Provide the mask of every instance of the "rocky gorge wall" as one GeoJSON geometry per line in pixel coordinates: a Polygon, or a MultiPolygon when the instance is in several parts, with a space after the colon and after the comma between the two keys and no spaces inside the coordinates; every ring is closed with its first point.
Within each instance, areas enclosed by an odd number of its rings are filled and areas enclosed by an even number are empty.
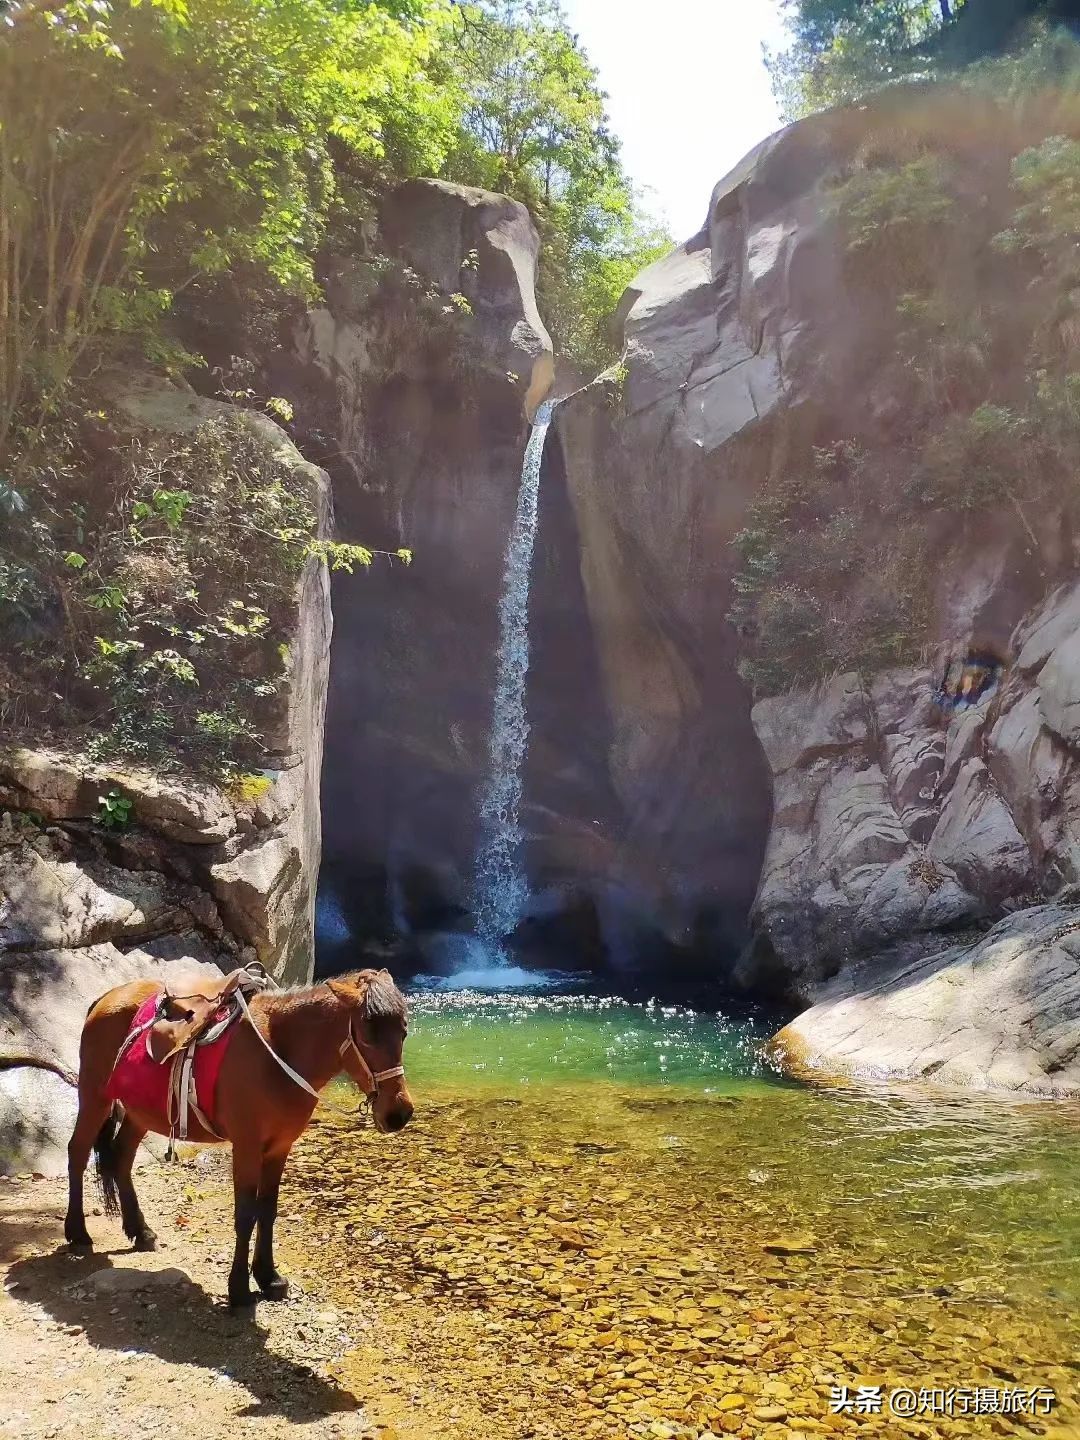
{"type": "MultiPolygon", "coordinates": [[[[265,390],[292,403],[298,451],[265,416],[249,421],[318,480],[325,534],[332,482],[338,538],[384,551],[361,573],[334,577],[334,655],[326,565],[308,563],[299,582],[281,733],[270,737],[269,788],[256,800],[26,747],[0,756],[0,891],[0,1050],[72,1061],[81,1015],[106,984],[180,963],[228,966],[254,954],[288,980],[308,975],[322,823],[320,959],[329,968],[354,964],[360,943],[411,941],[413,963],[443,965],[439,936],[469,930],[478,787],[486,769],[500,583],[531,410],[552,385],[561,396],[545,455],[531,605],[530,744],[522,819],[532,902],[512,943],[526,959],[674,976],[684,972],[810,1009],[777,1042],[802,1073],[877,1073],[1061,1093],[1080,1087],[1080,979],[1071,916],[1080,859],[1076,846],[1080,592],[1071,522],[1057,503],[1026,512],[989,504],[955,522],[926,567],[926,632],[910,660],[834,666],[815,685],[782,679],[756,703],[747,669],[757,638],[735,614],[740,533],[768,488],[800,455],[858,435],[900,484],[911,366],[897,352],[894,306],[874,306],[851,283],[832,196],[843,177],[862,173],[894,139],[906,100],[814,118],[769,139],[715,187],[701,232],[635,280],[620,306],[623,361],[592,384],[559,376],[533,293],[539,240],[525,208],[496,194],[419,179],[388,193],[351,254],[326,261],[325,304],[297,317],[286,345],[264,361],[265,390]],[[92,821],[100,792],[115,787],[133,799],[135,826],[110,832],[92,821]]],[[[20,1156],[56,1156],[71,1115],[63,1082],[26,1065],[0,1071],[0,1132],[18,1136],[20,1156]]],[[[132,426],[183,432],[215,406],[175,387],[134,385],[124,399],[132,426]]],[[[965,271],[965,236],[951,236],[939,260],[948,278],[965,271]]],[[[853,605],[861,604],[866,552],[852,545],[853,605]]],[[[888,550],[893,536],[869,508],[861,522],[888,550]]],[[[916,153],[940,120],[916,126],[916,153]]],[[[1007,185],[987,199],[1008,214],[1007,185]]]]}
{"type": "MultiPolygon", "coordinates": [[[[611,778],[619,798],[671,864],[689,911],[716,893],[749,919],[748,941],[728,976],[760,996],[815,1006],[783,1034],[780,1052],[805,1073],[873,1073],[1064,1094],[1080,1086],[1080,979],[1068,909],[1077,891],[1077,566],[1067,486],[1028,511],[1002,498],[930,530],[912,577],[925,627],[917,661],[901,666],[872,661],[809,686],[785,684],[752,706],[742,672],[757,640],[732,618],[741,559],[735,542],[764,493],[799,462],[855,435],[896,487],[915,484],[905,406],[912,404],[914,365],[897,338],[897,310],[857,289],[837,215],[837,188],[895,154],[933,177],[938,140],[947,130],[981,184],[986,236],[1009,223],[1008,152],[995,153],[990,109],[961,117],[957,96],[928,93],[813,118],[766,141],[714,189],[703,231],[636,279],[622,302],[624,361],[611,380],[572,397],[556,412],[582,544],[582,571],[612,725],[611,778]]],[[[980,270],[972,262],[972,236],[945,234],[935,252],[941,283],[971,315],[992,304],[1023,333],[1020,295],[977,292],[996,262],[981,239],[980,270]]],[[[877,549],[852,545],[847,584],[853,611],[879,577],[859,572],[860,553],[903,552],[904,537],[882,530],[877,549]]],[[[812,656],[796,651],[789,667],[813,669],[812,656]]],[[[884,523],[864,509],[862,534],[884,523]]]]}

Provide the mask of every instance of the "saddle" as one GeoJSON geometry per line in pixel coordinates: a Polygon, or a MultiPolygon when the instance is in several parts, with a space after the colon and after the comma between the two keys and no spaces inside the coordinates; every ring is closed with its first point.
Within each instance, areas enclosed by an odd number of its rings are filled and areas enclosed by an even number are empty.
{"type": "Polygon", "coordinates": [[[158,1065],[171,1064],[169,1088],[170,1158],[175,1152],[175,1140],[186,1139],[191,1115],[208,1135],[221,1138],[199,1104],[195,1083],[194,1066],[196,1048],[216,1042],[246,1011],[246,996],[273,986],[274,982],[260,962],[252,962],[219,978],[201,976],[191,982],[200,988],[189,994],[177,994],[165,988],[150,1018],[127,1036],[115,1063],[143,1036],[147,1055],[158,1065]]]}
{"type": "MultiPolygon", "coordinates": [[[[263,988],[268,981],[265,970],[258,964],[256,975],[254,967],[239,968],[218,979],[200,977],[196,982],[200,987],[197,992],[178,994],[166,989],[159,1002],[157,1015],[150,1028],[147,1039],[147,1050],[156,1063],[164,1064],[178,1052],[195,1045],[211,1027],[229,1000],[241,986],[250,991],[263,988]]],[[[239,1015],[239,1008],[229,1006],[234,1018],[239,1015]]]]}

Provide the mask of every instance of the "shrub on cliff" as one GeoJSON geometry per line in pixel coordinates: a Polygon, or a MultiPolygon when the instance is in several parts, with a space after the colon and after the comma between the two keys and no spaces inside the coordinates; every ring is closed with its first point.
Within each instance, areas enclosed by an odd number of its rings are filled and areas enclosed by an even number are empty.
{"type": "Polygon", "coordinates": [[[1035,570],[1049,580],[1063,534],[1080,525],[1080,262],[1076,241],[1080,187],[1080,93],[1065,91],[1021,105],[1016,92],[987,89],[979,102],[980,144],[965,132],[936,134],[926,119],[960,97],[944,92],[935,106],[913,106],[911,125],[893,124],[864,136],[834,177],[826,198],[852,292],[862,316],[858,373],[874,375],[875,394],[889,396],[888,418],[837,444],[823,415],[815,433],[778,449],[776,464],[735,543],[740,560],[732,617],[745,639],[745,672],[757,694],[771,693],[844,669],[866,670],[919,657],[933,640],[931,598],[977,526],[990,516],[1013,527],[1035,570]],[[1063,133],[1038,134],[1049,123],[1063,133]]]}
{"type": "Polygon", "coordinates": [[[288,653],[296,616],[295,588],[301,568],[312,556],[344,568],[372,563],[372,552],[319,539],[311,473],[252,427],[247,417],[224,410],[184,436],[115,432],[105,411],[69,410],[49,428],[48,463],[35,470],[18,498],[18,510],[4,525],[0,585],[0,616],[6,684],[0,702],[0,725],[42,733],[85,731],[87,751],[161,762],[178,759],[218,774],[259,764],[264,732],[282,728],[288,653]],[[88,452],[98,457],[92,470],[82,462],[88,452]]]}

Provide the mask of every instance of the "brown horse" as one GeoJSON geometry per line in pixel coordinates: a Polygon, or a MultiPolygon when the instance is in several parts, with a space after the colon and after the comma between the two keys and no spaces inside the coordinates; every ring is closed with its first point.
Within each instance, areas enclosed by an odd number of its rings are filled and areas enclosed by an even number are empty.
{"type": "MultiPolygon", "coordinates": [[[[261,992],[250,1001],[250,1020],[241,1019],[227,1046],[217,1082],[213,1122],[219,1134],[208,1133],[192,1116],[187,1136],[196,1143],[232,1142],[236,1246],[227,1290],[232,1306],[251,1304],[255,1297],[249,1282],[249,1252],[252,1233],[257,1229],[252,1275],[265,1298],[282,1299],[289,1288],[273,1263],[273,1234],[281,1177],[292,1146],[308,1124],[318,1101],[273,1058],[278,1056],[317,1092],[343,1069],[370,1099],[376,1128],[383,1133],[401,1130],[414,1113],[400,1064],[407,1027],[406,1003],[387,971],[364,970],[305,988],[261,992]]],[[[137,981],[110,990],[91,1006],[81,1036],[78,1116],[68,1149],[69,1199],[64,1236],[73,1246],[92,1247],[83,1209],[83,1176],[92,1147],[96,1154],[108,1213],[120,1212],[124,1231],[137,1250],[154,1250],[157,1240],[142,1214],[132,1181],[132,1165],[138,1147],[147,1132],[170,1133],[167,1115],[126,1109],[119,1127],[107,1087],[117,1056],[140,1005],[165,989],[159,981],[137,981]]]]}

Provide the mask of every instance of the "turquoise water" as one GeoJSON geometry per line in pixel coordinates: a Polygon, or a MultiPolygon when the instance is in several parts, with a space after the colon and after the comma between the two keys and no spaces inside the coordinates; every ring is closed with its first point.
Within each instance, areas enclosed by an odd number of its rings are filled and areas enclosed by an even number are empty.
{"type": "MultiPolygon", "coordinates": [[[[400,1322],[410,1345],[430,1345],[423,1363],[446,1393],[449,1418],[423,1433],[521,1440],[521,1407],[541,1440],[639,1440],[645,1436],[833,1434],[829,1387],[875,1383],[903,1391],[1005,1386],[1042,1387],[1056,1397],[1051,1421],[933,1415],[902,1422],[889,1412],[846,1421],[842,1431],[951,1440],[958,1435],[1080,1435],[1080,1107],[880,1086],[813,1088],[783,1080],[770,1069],[761,1047],[776,1022],[765,1015],[562,992],[491,994],[429,991],[413,996],[405,1058],[417,1115],[401,1137],[376,1147],[351,1119],[330,1114],[303,1139],[296,1162],[319,1235],[347,1233],[362,1250],[364,1284],[400,1322]],[[484,1418],[471,1427],[462,1420],[479,1396],[484,1418]]],[[[326,1288],[351,1295],[355,1276],[332,1246],[308,1257],[326,1288]]]]}
{"type": "Polygon", "coordinates": [[[741,1018],[654,1001],[634,1004],[615,997],[562,994],[483,994],[467,990],[444,993],[420,993],[410,998],[409,1073],[418,1083],[484,1085],[515,1093],[529,1086],[604,1081],[633,1086],[676,1086],[708,1095],[756,1084],[780,1083],[762,1056],[762,1045],[775,1023],[749,1013],[741,1018]]]}

